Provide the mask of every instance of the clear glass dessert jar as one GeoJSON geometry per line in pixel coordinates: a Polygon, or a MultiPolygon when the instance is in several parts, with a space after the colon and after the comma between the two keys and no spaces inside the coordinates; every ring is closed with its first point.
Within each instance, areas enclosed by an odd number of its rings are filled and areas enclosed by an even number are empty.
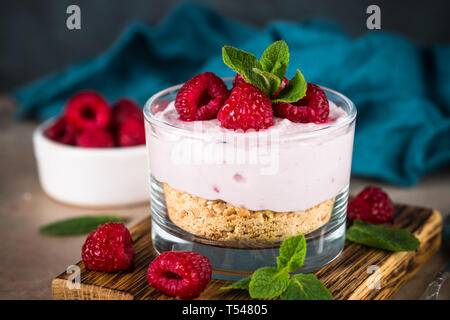
{"type": "MultiPolygon", "coordinates": [[[[174,107],[174,101],[181,84],[159,92],[149,99],[144,109],[150,172],[152,231],[153,246],[159,253],[170,250],[189,250],[198,252],[210,259],[215,278],[232,279],[246,276],[259,267],[274,265],[282,240],[293,235],[304,234],[307,241],[307,253],[304,265],[298,272],[308,272],[316,270],[336,258],[344,248],[346,215],[356,113],[355,105],[344,95],[323,87],[330,104],[330,120],[323,124],[310,124],[293,123],[286,119],[274,118],[274,125],[267,130],[242,132],[223,129],[217,119],[205,121],[186,122],[179,120],[174,107]]],[[[231,79],[224,80],[231,88],[231,79]]]]}

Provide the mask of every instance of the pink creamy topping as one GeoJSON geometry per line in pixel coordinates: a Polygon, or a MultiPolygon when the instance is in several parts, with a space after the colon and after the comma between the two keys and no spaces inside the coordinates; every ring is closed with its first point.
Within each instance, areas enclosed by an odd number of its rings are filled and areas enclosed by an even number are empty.
{"type": "MultiPolygon", "coordinates": [[[[274,125],[266,130],[280,130],[280,134],[290,134],[310,132],[322,127],[326,127],[334,123],[342,121],[347,115],[345,111],[330,101],[330,110],[328,122],[322,124],[308,123],[294,123],[289,120],[276,117],[274,119],[274,125]]],[[[195,130],[196,126],[197,125],[201,124],[203,129],[209,133],[224,133],[232,131],[228,129],[221,127],[220,122],[216,119],[205,121],[183,121],[179,119],[179,115],[174,107],[173,101],[163,112],[160,112],[156,115],[158,119],[173,126],[191,131],[195,130]]]]}
{"type": "Polygon", "coordinates": [[[329,122],[322,124],[306,123],[308,124],[294,123],[286,119],[274,118],[274,127],[258,132],[237,133],[221,127],[217,119],[205,121],[186,122],[180,120],[172,104],[155,116],[169,125],[189,131],[192,135],[181,134],[177,131],[164,128],[155,128],[154,134],[147,137],[152,174],[157,180],[167,183],[174,188],[210,200],[219,199],[252,210],[269,210],[281,212],[303,210],[309,209],[326,200],[333,198],[349,183],[354,129],[354,123],[338,129],[319,131],[345,120],[347,113],[330,101],[330,111],[329,122]]]}

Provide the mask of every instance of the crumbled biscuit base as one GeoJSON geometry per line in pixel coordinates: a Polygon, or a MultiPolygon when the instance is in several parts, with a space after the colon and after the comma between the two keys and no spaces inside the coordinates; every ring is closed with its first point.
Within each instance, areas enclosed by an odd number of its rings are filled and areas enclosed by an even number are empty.
{"type": "Polygon", "coordinates": [[[253,211],[237,207],[221,200],[206,200],[175,189],[164,183],[165,196],[170,220],[180,228],[193,234],[210,239],[225,241],[257,241],[272,242],[281,241],[287,237],[300,234],[307,234],[319,228],[329,221],[334,203],[334,198],[325,201],[306,211],[280,212],[265,210],[253,211]]]}

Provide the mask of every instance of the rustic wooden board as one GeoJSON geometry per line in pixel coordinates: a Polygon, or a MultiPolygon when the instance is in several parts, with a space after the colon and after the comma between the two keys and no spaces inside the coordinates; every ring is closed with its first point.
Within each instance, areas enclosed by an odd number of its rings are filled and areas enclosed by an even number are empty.
{"type": "MultiPolygon", "coordinates": [[[[336,299],[391,299],[407,281],[412,277],[439,248],[441,241],[442,218],[437,210],[401,205],[396,205],[395,210],[393,227],[406,229],[413,233],[421,242],[420,248],[415,252],[404,252],[392,253],[382,250],[369,248],[352,243],[347,242],[344,251],[336,260],[317,271],[316,275],[328,288],[336,299]],[[380,276],[379,289],[373,288],[374,280],[376,276],[380,276]],[[371,273],[367,269],[372,265],[377,266],[379,272],[371,273]]],[[[80,289],[69,289],[66,281],[71,275],[64,272],[54,279],[52,283],[53,299],[80,299],[84,300],[97,299],[172,299],[154,289],[146,282],[146,273],[148,265],[157,255],[152,246],[150,232],[151,224],[150,217],[131,228],[131,232],[136,253],[134,269],[125,272],[107,273],[86,270],[81,260],[77,265],[81,268],[81,284],[80,289]]],[[[198,299],[250,299],[245,291],[236,290],[223,292],[217,289],[233,282],[213,279],[198,299]]]]}

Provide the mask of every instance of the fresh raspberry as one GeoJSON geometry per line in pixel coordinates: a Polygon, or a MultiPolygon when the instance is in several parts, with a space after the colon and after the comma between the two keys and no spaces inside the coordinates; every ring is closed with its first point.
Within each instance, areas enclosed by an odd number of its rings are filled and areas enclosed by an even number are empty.
{"type": "Polygon", "coordinates": [[[132,244],[132,239],[129,231],[123,223],[113,223],[111,222],[99,227],[98,229],[90,233],[82,247],[82,259],[87,269],[101,271],[109,272],[121,270],[126,270],[133,264],[134,254],[134,250],[132,244]]]}
{"type": "Polygon", "coordinates": [[[143,115],[142,110],[138,104],[134,100],[127,98],[122,98],[117,101],[112,107],[112,122],[115,127],[120,127],[128,118],[133,117],[143,120],[143,115]]]}
{"type": "Polygon", "coordinates": [[[392,221],[392,216],[394,211],[394,207],[390,198],[382,189],[376,187],[370,186],[367,187],[361,192],[348,204],[347,215],[349,220],[359,219],[369,223],[383,224],[392,221]]]}
{"type": "Polygon", "coordinates": [[[246,83],[246,82],[242,76],[238,73],[237,73],[234,79],[232,84],[233,88],[234,88],[241,84],[242,83],[246,83]]]}
{"type": "Polygon", "coordinates": [[[68,100],[65,115],[68,121],[74,125],[77,130],[81,131],[90,128],[106,128],[110,124],[111,118],[111,111],[107,103],[101,95],[93,91],[85,91],[77,94],[68,100]]]}
{"type": "Polygon", "coordinates": [[[132,146],[141,145],[145,144],[145,131],[144,122],[143,118],[135,116],[130,116],[121,124],[118,130],[117,135],[117,142],[119,146],[124,147],[132,146]]]}
{"type": "Polygon", "coordinates": [[[273,125],[273,114],[271,100],[261,91],[252,85],[244,82],[240,84],[232,90],[229,98],[225,102],[218,114],[218,119],[223,127],[236,130],[241,129],[245,130],[252,129],[258,130],[267,128],[273,125]]]}
{"type": "Polygon", "coordinates": [[[152,287],[170,296],[177,297],[183,299],[192,299],[198,297],[210,281],[212,274],[212,268],[208,259],[198,253],[187,251],[169,251],[163,253],[149,264],[147,275],[147,280],[152,287]]]}
{"type": "Polygon", "coordinates": [[[286,118],[293,122],[309,123],[307,122],[321,123],[326,122],[329,114],[329,104],[325,93],[320,87],[312,83],[308,83],[307,86],[306,96],[294,103],[280,102],[274,103],[274,109],[275,115],[282,118],[286,118]]]}
{"type": "MultiPolygon", "coordinates": [[[[236,74],[236,75],[233,81],[233,88],[238,86],[238,85],[242,83],[246,83],[246,82],[242,76],[239,75],[241,74],[236,74]]],[[[286,85],[289,81],[290,80],[286,77],[284,77],[279,89],[273,94],[273,98],[276,98],[279,93],[286,85]]]]}
{"type": "Polygon", "coordinates": [[[202,120],[207,120],[215,118],[220,108],[229,95],[229,92],[224,82],[212,72],[204,72],[206,73],[199,74],[187,81],[180,89],[176,97],[175,103],[175,107],[180,116],[181,120],[189,121],[202,120]]]}
{"type": "Polygon", "coordinates": [[[112,134],[108,131],[104,129],[98,128],[89,128],[80,133],[77,137],[76,142],[77,146],[81,147],[90,148],[109,148],[114,147],[114,139],[112,134]]]}
{"type": "Polygon", "coordinates": [[[53,124],[44,131],[44,135],[50,139],[61,143],[70,145],[75,143],[76,139],[76,131],[73,125],[67,121],[64,117],[60,117],[62,118],[57,119],[53,124]]]}

